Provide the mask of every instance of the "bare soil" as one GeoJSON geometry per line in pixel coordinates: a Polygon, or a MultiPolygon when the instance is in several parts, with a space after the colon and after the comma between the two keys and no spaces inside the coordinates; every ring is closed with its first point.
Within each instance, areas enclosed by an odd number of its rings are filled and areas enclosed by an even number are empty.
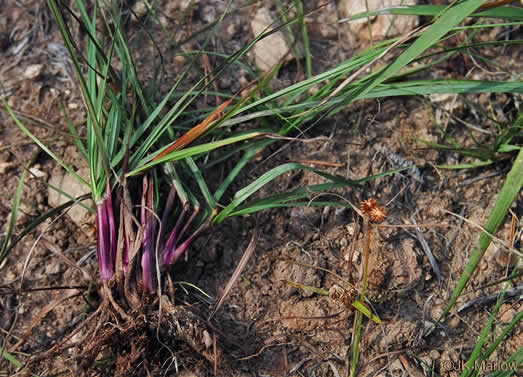
{"type": "MultiPolygon", "coordinates": [[[[176,300],[179,307],[171,317],[159,320],[153,311],[116,333],[98,352],[97,360],[82,360],[83,350],[73,347],[54,353],[45,353],[70,335],[99,299],[91,291],[88,276],[97,277],[94,224],[89,218],[79,226],[66,213],[46,221],[22,240],[0,268],[0,345],[39,376],[78,375],[87,361],[92,364],[87,375],[168,376],[196,376],[217,375],[234,376],[345,376],[348,368],[355,309],[323,295],[292,287],[287,281],[327,290],[336,285],[348,291],[347,281],[360,289],[364,241],[359,216],[352,210],[341,207],[302,207],[266,211],[255,215],[232,219],[200,237],[187,258],[172,269],[172,280],[192,283],[214,298],[219,297],[248,244],[255,226],[261,230],[260,241],[242,276],[210,323],[205,322],[213,305],[195,290],[177,288],[176,300]],[[194,325],[202,343],[198,346],[190,343],[197,337],[180,333],[179,325],[194,325]],[[214,340],[220,352],[220,362],[213,364],[214,340]]],[[[435,102],[419,97],[359,101],[330,120],[320,122],[300,137],[304,140],[269,147],[252,162],[236,186],[243,186],[272,167],[287,161],[317,161],[312,166],[354,180],[413,163],[417,168],[335,192],[339,197],[325,195],[322,199],[356,202],[373,197],[388,208],[387,222],[374,230],[371,244],[369,294],[375,312],[384,323],[365,322],[362,333],[359,376],[433,375],[457,376],[459,361],[467,360],[495,302],[474,305],[453,315],[427,335],[427,329],[439,318],[477,242],[479,230],[448,212],[456,213],[476,224],[485,224],[511,164],[511,156],[483,168],[456,171],[437,169],[434,165],[463,163],[472,161],[452,151],[432,150],[413,139],[445,143],[435,119],[462,145],[474,148],[474,138],[487,146],[494,138],[469,128],[449,117],[449,112],[464,121],[493,131],[494,123],[464,103],[470,101],[505,123],[514,120],[516,96],[501,94],[481,94],[435,102]],[[423,241],[432,250],[441,274],[439,280],[423,249],[423,241]],[[387,227],[415,222],[422,227],[387,227]]],[[[79,125],[86,117],[79,89],[56,27],[44,2],[0,0],[0,89],[29,129],[66,163],[78,169],[86,166],[70,135],[59,104],[63,103],[71,120],[79,125]]],[[[32,173],[24,184],[23,198],[15,230],[17,234],[38,216],[49,210],[47,181],[63,169],[18,129],[6,112],[0,110],[0,224],[6,233],[14,194],[24,167],[32,173]]],[[[355,53],[360,46],[346,45],[340,26],[332,26],[336,32],[325,32],[313,21],[310,32],[316,73],[355,53]]],[[[508,256],[491,246],[457,306],[499,291],[500,286],[483,287],[506,276],[508,256]]],[[[177,37],[188,35],[222,10],[221,2],[201,1],[187,12],[169,12],[175,1],[159,3],[177,37]]],[[[253,6],[239,7],[212,40],[212,49],[229,54],[251,39],[248,22],[253,6]]],[[[260,191],[259,197],[323,181],[311,172],[290,172],[260,191]]],[[[494,362],[505,360],[523,344],[523,330],[517,326],[489,359],[494,362]]],[[[303,63],[289,62],[272,85],[277,89],[303,78],[303,63]]],[[[508,298],[495,322],[508,323],[523,308],[518,297],[508,298]]],[[[516,71],[522,55],[516,46],[495,54],[500,62],[516,71]]],[[[235,92],[242,85],[242,72],[233,72],[219,80],[220,90],[235,92]]],[[[3,358],[0,362],[0,376],[28,374],[3,358]]],[[[466,61],[471,78],[502,79],[466,61]]],[[[147,53],[137,55],[137,67],[144,80],[150,72],[147,53]]],[[[445,66],[434,69],[434,76],[460,78],[458,68],[445,66]]],[[[182,70],[176,61],[165,65],[166,85],[182,70]]],[[[108,313],[100,326],[119,327],[118,314],[108,313]]],[[[508,218],[496,236],[509,240],[510,222],[508,218]]],[[[518,217],[522,214],[521,194],[511,210],[518,217]]],[[[141,25],[136,19],[127,26],[137,30],[136,45],[141,25]]],[[[329,17],[321,12],[313,17],[323,20],[329,17]]],[[[84,333],[78,332],[71,341],[79,341],[84,333]]],[[[196,41],[185,49],[197,49],[196,41]]],[[[214,98],[201,99],[213,104],[214,98]]],[[[521,277],[512,284],[521,285],[521,277]]]]}

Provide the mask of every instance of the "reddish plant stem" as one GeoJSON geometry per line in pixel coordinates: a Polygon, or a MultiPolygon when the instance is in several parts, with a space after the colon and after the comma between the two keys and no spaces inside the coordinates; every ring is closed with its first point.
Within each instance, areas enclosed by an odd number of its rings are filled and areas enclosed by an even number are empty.
{"type": "Polygon", "coordinates": [[[116,228],[115,224],[113,207],[111,189],[109,179],[107,179],[106,188],[106,208],[108,221],[109,231],[109,243],[110,253],[113,265],[114,266],[116,259],[117,245],[116,228]]]}
{"type": "Polygon", "coordinates": [[[97,250],[100,274],[100,277],[103,282],[109,281],[112,277],[114,273],[114,264],[110,247],[110,239],[108,226],[109,226],[107,218],[108,215],[107,210],[106,199],[103,202],[96,205],[96,214],[97,236],[97,250]]]}
{"type": "Polygon", "coordinates": [[[170,265],[176,262],[189,248],[196,239],[200,236],[202,232],[208,228],[211,220],[210,221],[210,217],[206,222],[199,227],[192,235],[175,249],[167,255],[164,263],[167,265],[170,265]]]}

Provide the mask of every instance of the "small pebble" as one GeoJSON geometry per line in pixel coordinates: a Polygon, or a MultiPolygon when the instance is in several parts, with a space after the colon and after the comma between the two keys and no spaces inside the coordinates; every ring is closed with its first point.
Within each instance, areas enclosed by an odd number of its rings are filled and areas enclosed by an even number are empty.
{"type": "Polygon", "coordinates": [[[430,313],[430,318],[433,320],[438,320],[441,316],[443,313],[443,309],[441,308],[433,308],[430,313]]]}
{"type": "Polygon", "coordinates": [[[55,262],[56,263],[50,263],[46,265],[45,269],[45,273],[50,275],[59,273],[60,272],[60,268],[59,264],[55,262]]]}
{"type": "Polygon", "coordinates": [[[10,162],[0,162],[0,174],[5,174],[8,170],[14,166],[15,166],[15,164],[10,162]]]}
{"type": "Polygon", "coordinates": [[[178,8],[183,11],[191,5],[192,6],[198,5],[199,4],[199,0],[179,0],[178,3],[178,8]]]}
{"type": "Polygon", "coordinates": [[[174,60],[175,64],[180,65],[184,65],[186,61],[185,57],[180,55],[176,55],[178,56],[175,56],[174,60]]]}
{"type": "Polygon", "coordinates": [[[43,68],[43,64],[32,64],[27,67],[24,73],[24,78],[32,80],[38,78],[41,74],[43,68]]]}
{"type": "Polygon", "coordinates": [[[449,322],[449,326],[452,328],[458,328],[459,326],[460,321],[458,317],[453,317],[449,322]]]}
{"type": "Polygon", "coordinates": [[[203,21],[207,23],[211,23],[215,21],[216,17],[216,10],[214,6],[210,5],[206,5],[201,9],[200,16],[203,21]]]}
{"type": "Polygon", "coordinates": [[[319,90],[320,89],[319,85],[314,85],[310,87],[308,91],[310,95],[312,95],[316,94],[319,90]]]}
{"type": "Polygon", "coordinates": [[[36,202],[40,204],[45,202],[45,198],[42,192],[38,192],[37,194],[36,192],[35,198],[36,202]]]}
{"type": "Polygon", "coordinates": [[[203,338],[206,348],[210,348],[212,346],[213,342],[212,338],[208,331],[206,330],[204,330],[203,333],[203,338]]]}
{"type": "Polygon", "coordinates": [[[8,270],[5,275],[5,279],[6,278],[8,282],[12,281],[16,279],[16,273],[12,270],[8,270]]]}
{"type": "Polygon", "coordinates": [[[501,311],[500,320],[505,323],[509,323],[514,319],[517,314],[516,310],[514,308],[510,308],[506,309],[502,307],[501,311]]]}
{"type": "Polygon", "coordinates": [[[33,177],[47,179],[47,173],[39,169],[40,167],[39,165],[35,165],[35,166],[30,168],[29,170],[33,177]]]}
{"type": "Polygon", "coordinates": [[[219,85],[221,89],[226,89],[230,87],[231,85],[231,81],[230,77],[224,77],[226,76],[219,78],[219,85]]]}
{"type": "Polygon", "coordinates": [[[136,17],[140,18],[146,15],[148,11],[147,7],[144,1],[137,1],[133,7],[133,12],[136,17]]]}
{"type": "Polygon", "coordinates": [[[232,38],[236,33],[237,29],[236,24],[232,23],[231,23],[227,25],[226,30],[226,34],[228,38],[232,38]]]}

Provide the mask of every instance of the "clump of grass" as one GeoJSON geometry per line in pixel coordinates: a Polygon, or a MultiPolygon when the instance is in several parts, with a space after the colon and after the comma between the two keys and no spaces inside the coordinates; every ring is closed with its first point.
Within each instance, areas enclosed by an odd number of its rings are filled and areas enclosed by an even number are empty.
{"type": "MultiPolygon", "coordinates": [[[[227,69],[240,64],[240,60],[256,42],[273,32],[296,23],[301,26],[303,38],[307,39],[303,8],[298,1],[298,16],[257,37],[248,45],[224,59],[219,66],[182,91],[182,84],[207,47],[210,37],[206,37],[201,50],[194,55],[180,77],[162,98],[151,96],[139,77],[124,26],[125,16],[120,5],[94,2],[90,14],[83,0],[75,0],[76,19],[87,36],[86,54],[72,38],[70,22],[73,12],[59,0],[48,1],[71,56],[87,110],[87,140],[84,145],[77,137],[79,150],[89,162],[90,174],[89,184],[96,209],[98,263],[103,302],[88,320],[98,319],[101,324],[111,314],[125,322],[124,332],[114,328],[104,332],[102,337],[87,344],[85,357],[91,363],[111,338],[121,336],[132,328],[146,329],[148,321],[138,320],[141,314],[150,314],[156,298],[161,304],[171,307],[175,303],[164,300],[163,291],[168,284],[166,271],[184,255],[203,232],[233,216],[239,216],[271,208],[313,205],[319,206],[338,204],[325,201],[309,201],[314,194],[350,185],[356,187],[379,176],[351,181],[294,163],[289,163],[273,168],[241,189],[231,193],[232,185],[246,166],[259,151],[319,118],[331,116],[356,100],[389,96],[441,93],[522,92],[521,82],[507,81],[497,82],[466,80],[426,80],[408,79],[432,64],[405,71],[401,70],[428,57],[425,52],[435,47],[447,59],[455,50],[437,45],[449,34],[460,30],[459,23],[469,16],[501,16],[493,10],[477,12],[483,1],[469,0],[448,7],[418,7],[402,8],[398,11],[435,16],[432,23],[405,36],[378,44],[320,74],[313,76],[309,51],[306,60],[307,79],[276,92],[269,91],[267,85],[273,73],[254,79],[251,86],[244,89],[245,96],[218,94],[228,99],[203,113],[190,112],[191,107],[227,69]],[[327,182],[249,201],[262,187],[285,173],[297,169],[312,171],[324,177],[327,182]],[[205,177],[206,171],[238,154],[238,159],[222,181],[212,187],[205,177]],[[375,62],[398,48],[402,52],[392,63],[369,74],[363,75],[375,62]],[[243,125],[248,121],[268,117],[277,120],[274,127],[261,129],[243,125]],[[121,64],[121,73],[113,68],[114,60],[121,64]],[[310,96],[312,86],[320,88],[310,96]]],[[[507,187],[495,218],[485,229],[494,232],[521,186],[521,159],[519,155],[507,180],[507,187]]],[[[204,340],[189,331],[191,321],[199,331],[206,326],[187,311],[172,308],[178,320],[188,325],[169,331],[198,349],[204,340]]],[[[11,113],[20,128],[69,172],[75,173],[47,148],[11,113]]],[[[359,338],[353,340],[352,376],[357,373],[359,338]]],[[[4,242],[0,259],[17,243],[8,239],[4,242]]],[[[474,270],[484,251],[483,244],[469,270],[474,270]]],[[[356,333],[360,335],[363,319],[360,314],[356,333]]],[[[457,289],[449,306],[448,311],[461,291],[457,289]]],[[[207,358],[216,363],[217,350],[207,358]]],[[[88,334],[94,339],[98,330],[94,327],[88,334]]],[[[208,30],[218,27],[225,13],[208,30]]],[[[153,319],[159,324],[163,320],[161,313],[153,319]]],[[[360,301],[366,300],[364,287],[360,301]]]]}
{"type": "MultiPolygon", "coordinates": [[[[197,54],[182,74],[163,98],[148,97],[146,89],[138,76],[123,25],[125,21],[122,10],[116,3],[109,5],[95,2],[89,12],[83,0],[75,0],[74,11],[58,0],[50,0],[49,4],[72,59],[87,111],[87,138],[85,143],[77,138],[78,149],[88,161],[90,173],[89,184],[95,206],[99,276],[102,301],[96,311],[73,332],[71,336],[90,323],[104,323],[109,316],[116,316],[124,324],[122,328],[98,330],[97,326],[87,328],[80,365],[86,372],[93,365],[98,354],[108,343],[114,344],[131,329],[146,329],[147,322],[140,319],[150,314],[153,308],[158,308],[156,298],[160,301],[159,309],[174,306],[174,300],[166,301],[163,293],[166,288],[169,267],[178,261],[204,231],[232,216],[280,206],[308,196],[306,188],[299,195],[295,192],[249,205],[244,203],[262,187],[287,171],[306,168],[298,164],[286,164],[271,170],[236,193],[230,203],[219,208],[218,204],[241,170],[258,151],[289,131],[286,126],[263,130],[241,129],[231,133],[232,116],[247,111],[248,103],[256,102],[254,94],[264,88],[270,76],[261,78],[250,88],[241,88],[248,95],[241,98],[235,94],[199,119],[187,111],[225,69],[234,64],[252,45],[227,58],[222,66],[202,77],[187,90],[178,94],[184,78],[198,59],[197,54]],[[243,146],[232,152],[246,150],[245,155],[213,192],[204,177],[204,168],[208,168],[214,156],[212,151],[234,144],[243,146]],[[75,11],[74,22],[78,22],[88,38],[85,57],[79,43],[73,40],[69,20],[75,11]],[[185,117],[200,123],[180,133],[177,123],[185,117]],[[118,73],[111,65],[117,60],[123,68],[118,73]]],[[[181,307],[169,310],[169,315],[193,325],[172,330],[175,335],[201,352],[205,324],[181,307]]],[[[76,174],[30,133],[13,115],[19,127],[71,173],[76,174]]],[[[61,352],[68,337],[35,359],[45,358],[61,352]]],[[[316,171],[339,185],[345,185],[351,182],[316,171]]],[[[151,321],[159,325],[165,321],[160,311],[151,321]]],[[[207,358],[216,363],[216,355],[221,353],[215,349],[207,358]]],[[[132,339],[129,347],[142,347],[141,341],[132,339]]],[[[275,96],[256,105],[277,101],[275,96]]],[[[75,127],[70,130],[76,135],[75,127]]]]}

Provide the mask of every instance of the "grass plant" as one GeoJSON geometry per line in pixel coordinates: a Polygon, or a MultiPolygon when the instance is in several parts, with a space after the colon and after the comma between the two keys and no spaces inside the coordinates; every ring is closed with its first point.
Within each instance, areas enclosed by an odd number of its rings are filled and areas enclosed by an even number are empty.
{"type": "MultiPolygon", "coordinates": [[[[25,127],[3,98],[4,106],[21,130],[61,166],[91,188],[96,214],[98,266],[104,301],[100,308],[112,308],[124,321],[148,310],[155,296],[161,301],[168,269],[186,254],[195,241],[203,232],[233,216],[240,216],[267,209],[297,206],[345,205],[328,201],[310,201],[314,194],[350,185],[354,187],[382,176],[404,170],[400,169],[353,181],[296,163],[288,163],[272,168],[241,189],[234,188],[234,184],[256,154],[271,144],[288,140],[288,136],[340,111],[357,100],[395,96],[418,96],[441,93],[465,94],[476,93],[502,93],[523,94],[523,85],[519,77],[504,81],[483,81],[460,79],[419,79],[420,74],[457,53],[488,46],[488,43],[471,42],[465,46],[449,47],[442,43],[451,35],[470,32],[490,26],[482,23],[462,24],[467,19],[501,18],[500,27],[520,25],[523,20],[521,9],[512,7],[486,8],[483,0],[466,0],[447,6],[417,6],[386,9],[354,16],[350,20],[380,14],[413,14],[433,17],[432,21],[406,35],[379,43],[320,74],[314,75],[302,1],[295,1],[297,18],[290,19],[256,37],[252,42],[227,57],[208,51],[211,37],[234,4],[229,0],[224,15],[193,35],[204,36],[199,51],[182,55],[190,62],[163,97],[157,95],[160,82],[153,80],[149,87],[137,71],[135,54],[126,31],[126,24],[131,16],[119,4],[94,1],[90,8],[84,0],[75,0],[71,8],[59,0],[48,0],[49,5],[72,60],[87,111],[87,141],[75,138],[79,151],[88,160],[90,175],[88,183],[79,176],[25,127]],[[242,66],[242,58],[259,40],[297,24],[305,45],[306,79],[277,91],[271,91],[269,83],[280,67],[262,77],[252,77],[252,82],[237,93],[215,93],[213,84],[233,67],[242,66]],[[294,170],[310,171],[324,177],[325,183],[304,187],[262,198],[252,199],[265,185],[269,185],[281,175],[294,170]],[[219,58],[217,67],[187,85],[188,78],[204,54],[219,58]],[[211,184],[209,174],[218,164],[229,160],[235,162],[221,182],[211,184]],[[217,103],[203,110],[194,110],[195,105],[204,95],[216,95],[217,103]],[[77,23],[86,37],[86,49],[73,36],[73,23],[77,23]],[[393,53],[397,55],[388,65],[369,71],[380,59],[389,58],[393,53]],[[265,127],[252,127],[254,120],[260,121],[265,127]],[[319,88],[310,95],[312,87],[319,88]]],[[[475,270],[489,243],[523,184],[523,160],[521,148],[516,144],[522,121],[520,115],[514,127],[501,137],[492,153],[518,153],[479,243],[445,310],[445,315],[449,313],[475,270]]],[[[8,234],[0,252],[0,262],[21,238],[11,236],[21,192],[17,192],[8,234]]],[[[364,317],[359,314],[352,345],[351,376],[357,376],[360,337],[364,317]]],[[[492,326],[490,321],[469,360],[479,360],[492,352],[479,353],[492,326]]],[[[489,347],[494,347],[521,319],[520,314],[489,347]]],[[[23,231],[23,236],[51,215],[47,214],[23,231]]],[[[522,43],[517,41],[494,41],[495,46],[522,43]]],[[[364,279],[360,300],[364,303],[366,283],[364,279]]],[[[92,347],[91,354],[96,356],[101,347],[92,347]]],[[[523,356],[519,353],[511,357],[520,362],[523,356]]],[[[69,130],[78,137],[73,125],[69,130]]]]}

